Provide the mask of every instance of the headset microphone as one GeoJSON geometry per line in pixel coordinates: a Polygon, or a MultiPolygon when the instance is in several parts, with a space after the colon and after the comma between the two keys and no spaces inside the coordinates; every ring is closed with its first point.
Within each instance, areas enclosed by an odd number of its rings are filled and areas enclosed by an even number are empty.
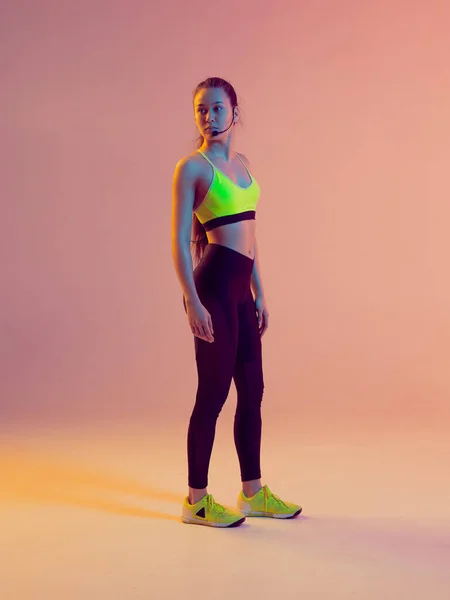
{"type": "Polygon", "coordinates": [[[222,133],[223,133],[229,130],[234,123],[234,115],[231,123],[225,130],[221,131],[214,131],[212,132],[212,136],[215,137],[222,133]]]}

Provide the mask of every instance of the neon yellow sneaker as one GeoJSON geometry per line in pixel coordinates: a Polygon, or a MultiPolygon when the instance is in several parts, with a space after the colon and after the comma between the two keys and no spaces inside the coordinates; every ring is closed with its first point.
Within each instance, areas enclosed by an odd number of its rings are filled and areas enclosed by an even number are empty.
{"type": "Polygon", "coordinates": [[[238,497],[238,510],[247,517],[268,517],[280,519],[286,519],[298,516],[302,512],[302,507],[295,504],[284,501],[270,491],[269,487],[266,485],[261,488],[257,494],[249,498],[241,491],[238,497]]]}
{"type": "Polygon", "coordinates": [[[245,520],[245,516],[238,512],[226,508],[216,502],[211,494],[207,494],[199,501],[195,504],[191,505],[187,496],[184,500],[181,519],[183,523],[205,525],[205,526],[225,528],[226,527],[236,527],[242,524],[245,520]]]}

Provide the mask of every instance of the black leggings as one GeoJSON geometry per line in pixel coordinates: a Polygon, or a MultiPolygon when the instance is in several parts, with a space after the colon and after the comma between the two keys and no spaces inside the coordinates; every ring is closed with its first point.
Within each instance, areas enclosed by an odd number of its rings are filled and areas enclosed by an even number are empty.
{"type": "Polygon", "coordinates": [[[237,406],[234,421],[234,439],[239,461],[242,482],[261,478],[260,459],[261,435],[262,428],[261,407],[264,388],[262,364],[262,347],[258,326],[255,305],[250,285],[254,260],[226,246],[209,243],[200,262],[194,271],[194,280],[200,300],[211,315],[215,341],[211,343],[194,336],[195,354],[198,376],[198,385],[195,403],[189,424],[187,441],[188,463],[188,486],[198,489],[207,488],[209,466],[215,435],[216,421],[228,396],[233,378],[237,392],[237,406]]]}

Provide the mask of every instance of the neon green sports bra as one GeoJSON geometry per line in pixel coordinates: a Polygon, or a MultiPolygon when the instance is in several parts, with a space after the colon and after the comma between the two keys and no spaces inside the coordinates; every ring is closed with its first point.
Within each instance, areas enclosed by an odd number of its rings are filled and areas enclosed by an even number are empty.
{"type": "Polygon", "coordinates": [[[259,200],[260,190],[259,186],[248,170],[245,164],[238,154],[236,154],[244,165],[251,180],[250,186],[243,188],[235,183],[221,171],[217,169],[210,159],[202,152],[197,150],[213,167],[213,179],[202,203],[193,211],[207,232],[219,226],[244,220],[248,220],[255,219],[256,213],[256,206],[259,200]]]}

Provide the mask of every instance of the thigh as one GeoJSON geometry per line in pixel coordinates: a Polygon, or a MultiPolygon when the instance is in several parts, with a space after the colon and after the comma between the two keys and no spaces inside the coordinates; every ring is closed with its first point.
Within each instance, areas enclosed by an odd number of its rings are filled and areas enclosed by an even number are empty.
{"type": "Polygon", "coordinates": [[[225,303],[213,298],[203,298],[202,303],[211,315],[214,333],[214,341],[211,343],[194,336],[195,354],[199,379],[199,383],[208,385],[218,393],[223,394],[228,392],[232,380],[238,344],[238,317],[237,306],[232,303],[225,303]]]}
{"type": "Polygon", "coordinates": [[[238,394],[238,404],[242,409],[245,405],[251,406],[261,401],[264,388],[264,382],[262,362],[262,348],[261,337],[259,331],[255,303],[250,293],[249,297],[244,303],[239,306],[238,315],[238,322],[239,328],[238,339],[237,358],[234,370],[234,380],[238,394]]]}
{"type": "Polygon", "coordinates": [[[261,360],[262,348],[261,337],[259,331],[255,302],[250,291],[245,301],[238,306],[238,338],[237,357],[238,361],[243,362],[257,360],[261,360]]]}

